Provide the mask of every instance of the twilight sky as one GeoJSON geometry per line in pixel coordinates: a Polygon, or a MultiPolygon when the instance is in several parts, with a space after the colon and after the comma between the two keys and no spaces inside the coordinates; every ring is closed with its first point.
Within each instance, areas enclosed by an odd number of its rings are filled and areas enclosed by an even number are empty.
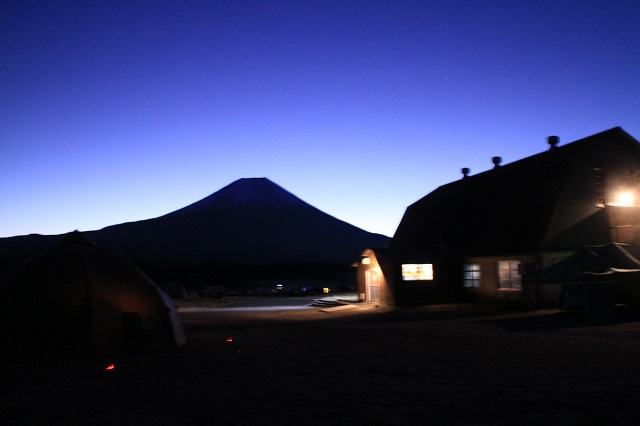
{"type": "Polygon", "coordinates": [[[492,168],[491,157],[500,155],[506,164],[547,149],[546,136],[559,135],[561,145],[619,125],[640,140],[640,6],[637,0],[443,1],[306,0],[216,1],[50,1],[2,0],[0,12],[0,237],[33,233],[56,234],[77,230],[92,230],[119,223],[156,217],[196,202],[241,177],[266,177],[319,209],[366,230],[392,236],[407,206],[441,185],[461,177],[460,168],[469,166],[472,175],[492,168]]]}

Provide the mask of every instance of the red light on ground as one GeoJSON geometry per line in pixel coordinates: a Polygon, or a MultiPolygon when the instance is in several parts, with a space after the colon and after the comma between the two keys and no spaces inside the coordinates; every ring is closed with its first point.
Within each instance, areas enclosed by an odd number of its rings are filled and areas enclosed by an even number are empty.
{"type": "Polygon", "coordinates": [[[115,370],[115,364],[112,364],[108,365],[105,369],[106,371],[115,370]]]}
{"type": "Polygon", "coordinates": [[[228,342],[232,342],[233,340],[233,338],[231,337],[229,337],[225,340],[228,342]]]}

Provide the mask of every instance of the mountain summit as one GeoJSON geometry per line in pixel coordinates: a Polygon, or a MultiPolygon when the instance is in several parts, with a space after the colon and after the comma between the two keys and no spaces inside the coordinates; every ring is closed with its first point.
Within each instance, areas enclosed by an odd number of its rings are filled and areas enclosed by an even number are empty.
{"type": "Polygon", "coordinates": [[[266,178],[241,178],[232,183],[209,196],[199,201],[174,212],[169,215],[177,215],[197,213],[204,213],[218,209],[223,209],[225,208],[238,210],[246,208],[282,208],[303,207],[308,206],[305,202],[273,182],[266,178]]]}

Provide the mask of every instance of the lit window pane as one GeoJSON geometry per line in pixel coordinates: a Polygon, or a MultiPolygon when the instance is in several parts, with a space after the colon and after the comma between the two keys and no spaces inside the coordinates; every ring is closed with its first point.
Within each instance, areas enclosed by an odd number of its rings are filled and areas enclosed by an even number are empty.
{"type": "Polygon", "coordinates": [[[498,284],[500,289],[518,290],[522,288],[521,279],[519,272],[519,261],[498,261],[498,277],[499,281],[498,284]]]}
{"type": "Polygon", "coordinates": [[[403,280],[407,281],[424,280],[433,280],[433,264],[402,264],[402,274],[403,280]]]}
{"type": "Polygon", "coordinates": [[[463,264],[463,286],[467,288],[480,288],[480,264],[476,263],[463,264]]]}

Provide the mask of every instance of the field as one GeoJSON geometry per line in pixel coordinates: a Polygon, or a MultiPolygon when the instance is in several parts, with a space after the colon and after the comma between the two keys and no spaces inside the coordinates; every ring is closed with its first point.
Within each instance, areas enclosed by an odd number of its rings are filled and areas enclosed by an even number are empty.
{"type": "Polygon", "coordinates": [[[4,362],[1,369],[0,425],[58,424],[153,425],[257,424],[442,425],[595,425],[638,424],[640,420],[640,313],[621,307],[614,317],[594,318],[551,310],[518,312],[494,305],[437,305],[404,310],[371,305],[325,311],[318,308],[255,309],[262,303],[257,299],[244,309],[227,309],[248,301],[221,300],[181,302],[181,315],[188,338],[187,346],[175,350],[122,356],[117,359],[47,359],[4,362]],[[113,362],[115,369],[104,369],[113,362]]]}

